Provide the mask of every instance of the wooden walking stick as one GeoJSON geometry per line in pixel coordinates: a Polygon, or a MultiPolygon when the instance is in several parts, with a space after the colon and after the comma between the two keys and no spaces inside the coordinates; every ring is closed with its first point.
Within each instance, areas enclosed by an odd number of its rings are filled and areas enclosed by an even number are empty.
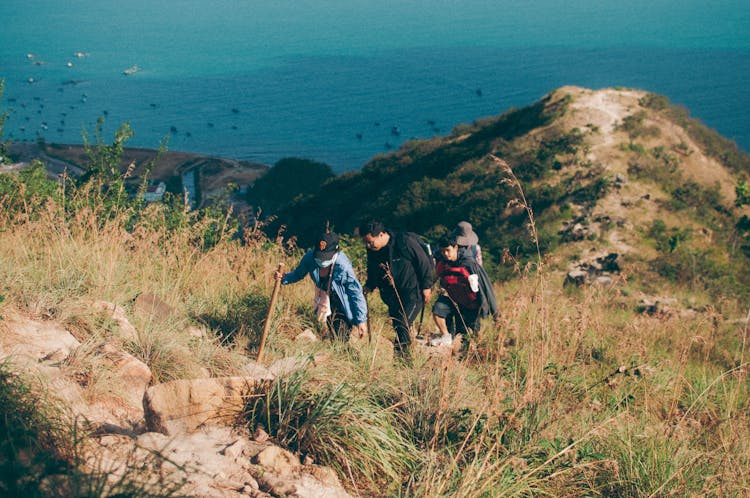
{"type": "Polygon", "coordinates": [[[366,321],[368,340],[368,344],[372,344],[372,333],[370,317],[370,312],[371,314],[368,296],[368,294],[364,294],[365,299],[367,308],[367,314],[366,321]]]}
{"type": "MultiPolygon", "coordinates": [[[[271,320],[281,283],[281,279],[275,279],[275,282],[270,301],[268,313],[265,321],[256,362],[260,363],[262,360],[265,344],[270,326],[271,320]]],[[[284,264],[279,262],[278,272],[281,272],[284,264]]]]}

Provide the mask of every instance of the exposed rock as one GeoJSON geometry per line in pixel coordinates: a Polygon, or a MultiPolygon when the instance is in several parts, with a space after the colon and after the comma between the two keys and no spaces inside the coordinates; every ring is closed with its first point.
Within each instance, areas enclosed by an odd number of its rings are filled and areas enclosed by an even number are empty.
{"type": "Polygon", "coordinates": [[[16,316],[9,316],[0,323],[4,330],[0,334],[0,358],[7,357],[45,386],[51,394],[68,405],[72,414],[80,420],[97,427],[105,427],[107,431],[129,432],[143,420],[143,414],[141,398],[151,375],[147,367],[131,355],[117,350],[112,346],[101,346],[101,351],[107,351],[102,357],[110,364],[118,384],[125,385],[124,400],[120,393],[102,392],[93,397],[87,394],[85,386],[77,378],[66,375],[70,368],[70,360],[81,345],[61,324],[54,322],[44,322],[16,316]]]}
{"type": "Polygon", "coordinates": [[[267,387],[269,383],[264,379],[258,379],[251,377],[225,377],[223,378],[182,379],[156,385],[147,390],[143,400],[146,423],[149,430],[170,435],[194,431],[202,425],[230,425],[236,422],[241,415],[249,396],[267,387]]]}
{"type": "Polygon", "coordinates": [[[93,307],[107,314],[109,318],[115,320],[118,324],[119,330],[122,337],[127,340],[136,341],[138,337],[137,331],[128,319],[125,311],[121,306],[105,301],[97,300],[92,303],[93,307]]]}
{"type": "Polygon", "coordinates": [[[601,276],[597,276],[592,282],[592,285],[595,285],[601,287],[610,287],[614,285],[614,281],[612,277],[605,275],[599,275],[601,276]]]}
{"type": "MultiPolygon", "coordinates": [[[[90,471],[103,474],[111,485],[124,478],[141,480],[145,485],[180,486],[178,495],[212,498],[231,498],[284,496],[306,498],[349,498],[332,469],[312,464],[309,458],[305,466],[290,452],[269,444],[270,438],[265,431],[253,441],[244,426],[226,426],[236,421],[244,407],[248,394],[269,385],[274,376],[266,369],[254,362],[247,363],[245,370],[255,372],[254,376],[172,381],[146,389],[152,373],[143,362],[109,344],[102,344],[84,352],[95,354],[96,364],[110,370],[115,383],[125,386],[124,399],[107,392],[88,393],[86,385],[67,375],[75,374],[76,351],[82,345],[59,324],[16,317],[7,313],[0,323],[0,358],[12,355],[21,368],[68,405],[76,419],[94,426],[96,436],[88,439],[83,450],[84,464],[90,471]],[[145,408],[151,428],[158,428],[161,432],[143,432],[145,408]],[[142,394],[142,408],[132,406],[142,394]]],[[[296,358],[291,361],[279,361],[279,369],[303,366],[307,363],[296,358]]]]}
{"type": "Polygon", "coordinates": [[[187,335],[198,339],[202,339],[207,337],[207,333],[205,328],[194,325],[189,325],[186,330],[187,335]]]}
{"type": "Polygon", "coordinates": [[[579,241],[587,239],[590,235],[590,227],[588,222],[585,217],[581,216],[573,219],[572,221],[567,221],[563,222],[562,227],[559,231],[562,241],[579,241]]]}
{"type": "Polygon", "coordinates": [[[309,358],[301,357],[287,357],[275,361],[267,368],[275,377],[285,377],[305,368],[310,362],[309,358]]]}
{"type": "Polygon", "coordinates": [[[73,350],[80,346],[80,342],[74,337],[60,324],[53,322],[40,321],[10,316],[4,320],[2,333],[0,333],[0,357],[14,356],[21,360],[51,364],[60,362],[67,358],[73,350]]]}
{"type": "Polygon", "coordinates": [[[271,473],[266,473],[257,479],[261,485],[261,489],[266,490],[275,496],[285,496],[293,498],[345,498],[351,496],[342,488],[325,484],[309,474],[302,474],[293,479],[281,477],[271,473]]]}
{"type": "Polygon", "coordinates": [[[312,330],[308,328],[307,327],[304,331],[295,337],[295,341],[301,341],[316,342],[319,340],[312,330]]]}
{"type": "Polygon", "coordinates": [[[270,437],[262,424],[258,424],[253,434],[253,440],[260,443],[266,442],[270,437]]]}
{"type": "Polygon", "coordinates": [[[288,451],[276,446],[269,446],[258,454],[255,459],[256,463],[262,466],[266,469],[281,476],[289,476],[293,475],[301,470],[302,466],[298,457],[288,451]]]}
{"type": "Polygon", "coordinates": [[[669,315],[675,312],[675,307],[678,301],[674,298],[666,297],[657,297],[645,296],[640,298],[636,307],[639,312],[651,315],[669,315]]]}
{"type": "Polygon", "coordinates": [[[569,270],[564,281],[564,285],[572,285],[581,286],[593,283],[603,286],[610,286],[614,284],[613,274],[618,274],[621,270],[618,253],[609,253],[605,255],[598,255],[588,259],[579,261],[569,270]]]}
{"type": "Polygon", "coordinates": [[[259,485],[252,472],[260,473],[249,464],[249,457],[243,453],[236,455],[226,453],[227,441],[242,441],[243,433],[228,428],[212,427],[189,434],[181,434],[171,437],[156,433],[145,433],[134,439],[106,436],[99,438],[99,447],[93,448],[90,454],[91,464],[108,473],[109,479],[113,481],[128,472],[128,468],[140,468],[149,467],[169,483],[182,484],[179,495],[218,498],[239,498],[245,496],[267,496],[257,493],[259,485]]]}
{"type": "Polygon", "coordinates": [[[582,286],[586,284],[588,280],[588,275],[586,271],[580,270],[570,270],[566,275],[564,285],[571,285],[582,286]]]}
{"type": "Polygon", "coordinates": [[[341,486],[340,480],[335,472],[332,468],[324,466],[311,464],[305,464],[305,470],[307,471],[322,483],[328,486],[337,487],[341,486]]]}
{"type": "Polygon", "coordinates": [[[174,308],[170,306],[157,296],[149,292],[143,292],[136,299],[133,306],[135,312],[142,314],[148,317],[153,321],[158,322],[163,322],[175,314],[174,308]]]}
{"type": "Polygon", "coordinates": [[[244,376],[251,377],[258,380],[269,381],[269,382],[273,381],[275,377],[274,374],[269,371],[269,369],[255,361],[249,361],[241,367],[240,372],[244,376]]]}
{"type": "Polygon", "coordinates": [[[127,352],[121,351],[109,344],[102,344],[99,348],[99,352],[104,358],[111,363],[113,371],[122,381],[124,390],[123,394],[125,399],[133,405],[141,409],[144,395],[152,379],[152,373],[147,365],[127,352]]]}

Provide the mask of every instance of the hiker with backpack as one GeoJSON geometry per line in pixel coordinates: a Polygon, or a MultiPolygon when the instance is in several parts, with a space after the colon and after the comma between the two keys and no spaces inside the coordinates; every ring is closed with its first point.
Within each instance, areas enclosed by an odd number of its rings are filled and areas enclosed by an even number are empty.
{"type": "Polygon", "coordinates": [[[362,287],[346,254],[340,250],[338,234],[331,232],[325,232],[318,237],[315,247],[306,252],[296,268],[291,272],[282,275],[278,270],[274,276],[284,285],[292,284],[299,281],[308,275],[315,284],[314,309],[319,322],[325,322],[330,333],[336,338],[347,342],[350,336],[350,330],[361,338],[367,333],[367,306],[362,287]]]}
{"type": "Polygon", "coordinates": [[[452,232],[460,248],[461,247],[465,247],[470,251],[477,263],[481,266],[483,266],[481,247],[478,242],[478,235],[474,232],[471,224],[467,221],[459,221],[452,232]]]}
{"type": "Polygon", "coordinates": [[[381,298],[388,308],[389,316],[395,331],[394,351],[405,360],[409,361],[411,340],[410,327],[431,296],[434,279],[433,260],[421,244],[419,236],[411,232],[396,232],[386,229],[381,222],[373,220],[363,223],[358,230],[367,249],[367,278],[364,288],[366,293],[379,289],[381,298]]]}
{"type": "Polygon", "coordinates": [[[443,237],[439,242],[440,257],[437,263],[436,272],[441,288],[441,294],[433,305],[432,312],[434,321],[441,335],[429,341],[432,346],[451,345],[455,337],[471,335],[479,330],[481,318],[497,315],[497,305],[493,287],[488,275],[475,258],[469,244],[460,244],[457,236],[453,233],[443,237]]]}

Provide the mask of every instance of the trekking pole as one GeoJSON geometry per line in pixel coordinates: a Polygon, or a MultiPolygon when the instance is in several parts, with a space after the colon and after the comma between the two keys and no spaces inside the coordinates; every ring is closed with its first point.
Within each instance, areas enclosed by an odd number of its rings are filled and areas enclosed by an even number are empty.
{"type": "MultiPolygon", "coordinates": [[[[276,301],[282,280],[275,278],[275,282],[270,301],[269,308],[262,333],[261,340],[256,361],[260,363],[262,360],[265,344],[270,326],[271,320],[275,306],[276,301]]],[[[281,272],[284,264],[279,262],[278,272],[281,272]]]]}
{"type": "Polygon", "coordinates": [[[370,315],[370,306],[369,301],[368,294],[364,294],[365,299],[367,308],[366,324],[367,328],[368,342],[369,346],[372,342],[372,333],[370,315]]]}

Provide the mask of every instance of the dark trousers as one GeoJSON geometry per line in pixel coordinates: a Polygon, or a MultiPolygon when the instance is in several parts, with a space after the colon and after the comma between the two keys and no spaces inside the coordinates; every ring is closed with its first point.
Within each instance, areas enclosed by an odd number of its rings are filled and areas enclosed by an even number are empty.
{"type": "Polygon", "coordinates": [[[388,307],[390,320],[396,333],[396,338],[394,341],[394,349],[395,353],[404,357],[408,357],[411,340],[410,328],[412,324],[422,308],[423,303],[420,298],[415,300],[408,300],[401,303],[385,303],[388,307]]]}
{"type": "Polygon", "coordinates": [[[461,306],[456,303],[446,295],[441,295],[435,302],[432,309],[432,313],[437,316],[445,319],[448,330],[452,336],[459,334],[466,334],[470,332],[476,332],[479,328],[480,323],[479,318],[479,309],[471,309],[461,306]]]}
{"type": "Polygon", "coordinates": [[[331,315],[327,317],[326,322],[333,339],[337,339],[346,342],[349,338],[351,326],[343,311],[343,307],[336,293],[330,291],[331,315]]]}

